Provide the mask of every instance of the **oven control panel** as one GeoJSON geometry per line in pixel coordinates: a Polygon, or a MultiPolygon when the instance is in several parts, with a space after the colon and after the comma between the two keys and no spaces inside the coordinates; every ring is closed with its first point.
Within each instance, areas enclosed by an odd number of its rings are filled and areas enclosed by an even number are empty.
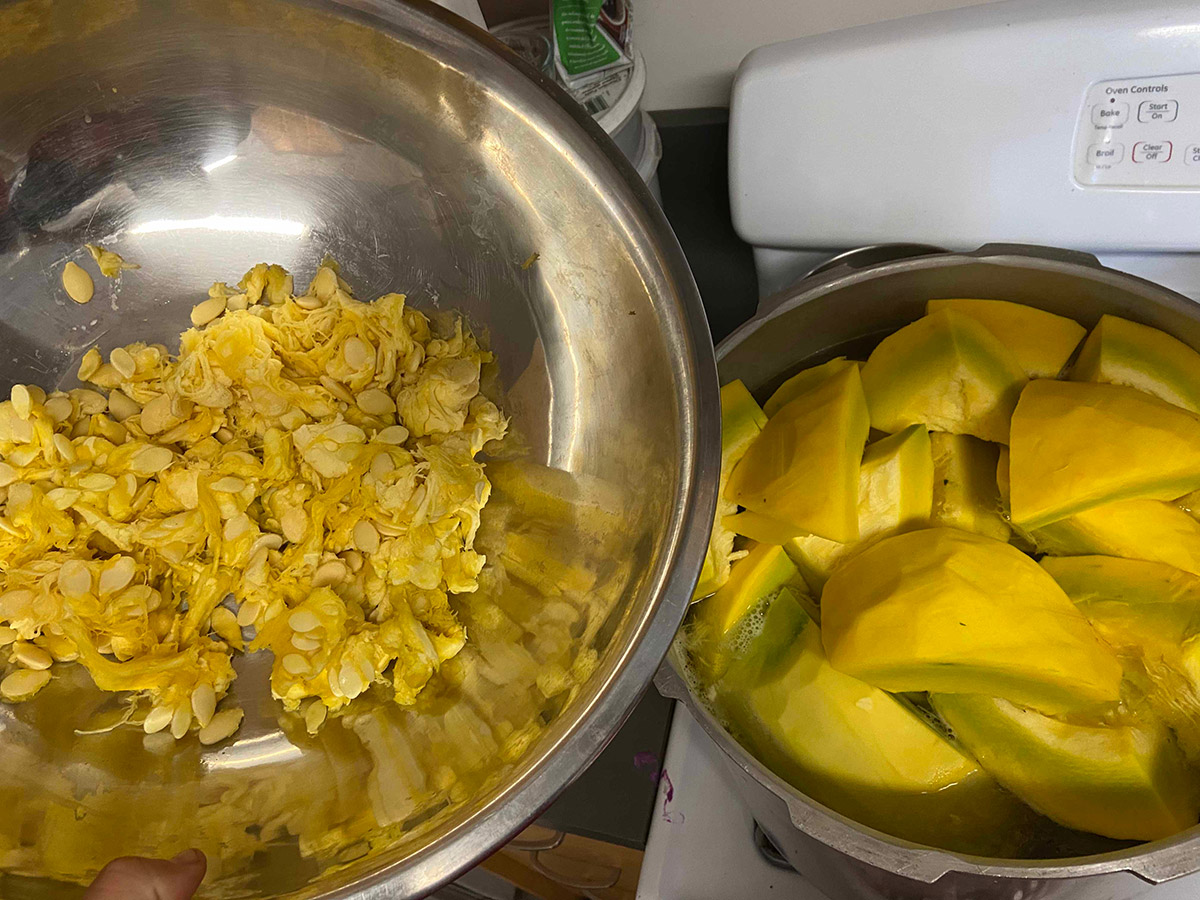
{"type": "Polygon", "coordinates": [[[1158,77],[1112,80],[1095,83],[1089,89],[1075,126],[1074,173],[1076,182],[1085,187],[1200,189],[1200,73],[1158,77]]]}

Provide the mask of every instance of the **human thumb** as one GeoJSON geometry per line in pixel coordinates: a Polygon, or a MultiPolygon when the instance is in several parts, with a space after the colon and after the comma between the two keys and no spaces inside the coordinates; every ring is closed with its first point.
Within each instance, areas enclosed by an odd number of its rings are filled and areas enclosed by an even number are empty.
{"type": "Polygon", "coordinates": [[[199,849],[186,850],[169,860],[129,857],[115,859],[103,868],[84,895],[83,900],[190,900],[204,877],[207,866],[206,858],[199,849]]]}

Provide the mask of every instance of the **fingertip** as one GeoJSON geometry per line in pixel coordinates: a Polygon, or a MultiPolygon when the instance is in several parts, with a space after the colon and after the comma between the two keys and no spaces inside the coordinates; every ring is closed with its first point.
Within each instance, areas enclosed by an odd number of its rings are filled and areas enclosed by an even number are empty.
{"type": "Polygon", "coordinates": [[[206,858],[204,853],[197,848],[191,848],[183,851],[172,858],[170,862],[180,865],[189,866],[193,866],[201,864],[206,864],[206,858]]]}

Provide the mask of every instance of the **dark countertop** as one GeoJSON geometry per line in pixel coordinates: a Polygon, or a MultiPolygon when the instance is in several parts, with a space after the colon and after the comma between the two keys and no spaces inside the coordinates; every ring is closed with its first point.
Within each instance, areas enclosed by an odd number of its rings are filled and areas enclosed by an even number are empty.
{"type": "MultiPolygon", "coordinates": [[[[663,208],[688,259],[703,300],[714,341],[718,341],[753,314],[758,301],[757,284],[751,251],[735,234],[730,218],[727,176],[727,110],[698,109],[654,114],[663,142],[663,158],[658,168],[663,208]]],[[[643,850],[657,792],[657,777],[664,756],[673,704],[650,687],[623,727],[597,759],[543,814],[538,823],[550,828],[643,850]]]]}

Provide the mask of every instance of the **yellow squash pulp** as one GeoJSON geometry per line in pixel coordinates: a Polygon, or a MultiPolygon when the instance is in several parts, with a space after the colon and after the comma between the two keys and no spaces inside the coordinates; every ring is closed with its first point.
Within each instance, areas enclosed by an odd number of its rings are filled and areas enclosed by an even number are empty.
{"type": "Polygon", "coordinates": [[[215,283],[172,358],[164,346],[137,344],[113,350],[106,362],[95,349],[84,355],[79,378],[105,390],[44,391],[18,384],[0,408],[0,573],[0,638],[25,669],[53,660],[79,660],[102,690],[134,692],[135,717],[149,733],[168,728],[177,737],[222,721],[217,707],[235,677],[230,655],[242,646],[242,626],[255,628],[249,647],[273,649],[272,691],[288,710],[316,704],[339,710],[375,682],[387,682],[397,703],[410,705],[435,671],[463,647],[466,637],[448,596],[475,590],[484,559],[472,546],[491,487],[476,456],[487,442],[502,438],[508,425],[496,406],[479,393],[480,369],[491,358],[458,319],[433,325],[395,293],[366,304],[355,299],[333,263],[321,266],[307,291],[294,296],[292,278],[282,267],[259,264],[233,288],[215,283]]]}

